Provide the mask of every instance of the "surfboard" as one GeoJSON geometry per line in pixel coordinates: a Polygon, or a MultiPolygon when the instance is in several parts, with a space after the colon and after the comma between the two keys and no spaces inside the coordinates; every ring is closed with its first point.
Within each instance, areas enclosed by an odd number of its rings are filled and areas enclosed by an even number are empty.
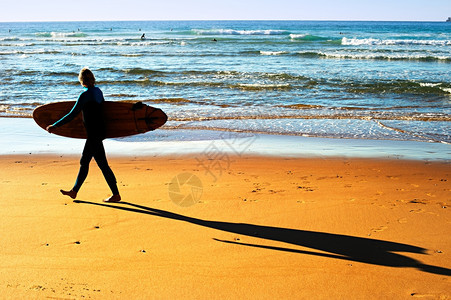
{"type": "MultiPolygon", "coordinates": [[[[143,133],[154,130],[165,124],[167,120],[167,116],[161,109],[150,106],[140,102],[133,103],[105,101],[103,105],[103,117],[105,124],[106,134],[106,138],[113,138],[129,136],[143,133]]],[[[37,107],[33,112],[33,118],[38,125],[46,131],[47,126],[54,123],[71,111],[76,101],[66,101],[47,104],[37,107]]],[[[75,119],[62,126],[55,128],[54,134],[66,137],[86,139],[87,135],[82,120],[82,112],[75,119]]]]}

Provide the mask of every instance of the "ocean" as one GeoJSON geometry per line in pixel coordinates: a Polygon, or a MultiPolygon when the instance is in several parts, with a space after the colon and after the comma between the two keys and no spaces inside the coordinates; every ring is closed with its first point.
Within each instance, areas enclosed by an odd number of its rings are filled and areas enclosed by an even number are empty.
{"type": "Polygon", "coordinates": [[[451,23],[437,22],[229,21],[112,21],[108,22],[66,22],[0,23],[0,117],[31,117],[33,109],[42,104],[58,101],[76,100],[82,90],[77,78],[79,70],[86,65],[92,69],[107,101],[141,101],[164,110],[170,118],[163,129],[174,134],[164,135],[173,140],[181,136],[178,132],[189,132],[192,137],[205,131],[257,133],[332,138],[411,141],[451,143],[451,23]]]}

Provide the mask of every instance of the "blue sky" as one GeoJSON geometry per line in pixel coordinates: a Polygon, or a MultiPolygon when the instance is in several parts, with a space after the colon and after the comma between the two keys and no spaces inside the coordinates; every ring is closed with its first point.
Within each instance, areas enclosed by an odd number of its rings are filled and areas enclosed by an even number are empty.
{"type": "Polygon", "coordinates": [[[103,20],[288,20],[382,20],[405,21],[442,21],[451,16],[451,0],[316,0],[225,0],[219,1],[197,0],[73,0],[9,0],[2,2],[0,12],[0,22],[17,21],[80,21],[103,20]]]}

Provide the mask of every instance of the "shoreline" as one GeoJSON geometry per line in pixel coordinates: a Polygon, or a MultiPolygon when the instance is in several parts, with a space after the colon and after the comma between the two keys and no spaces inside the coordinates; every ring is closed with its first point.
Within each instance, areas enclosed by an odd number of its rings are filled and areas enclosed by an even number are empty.
{"type": "MultiPolygon", "coordinates": [[[[246,133],[227,131],[197,130],[167,130],[163,128],[156,131],[120,139],[108,139],[104,142],[107,154],[112,157],[149,156],[167,156],[215,154],[220,155],[292,157],[344,157],[440,161],[449,162],[451,157],[451,145],[447,144],[409,141],[349,139],[343,139],[246,133]]],[[[0,136],[5,145],[0,150],[0,155],[30,154],[79,155],[83,148],[84,140],[66,138],[49,134],[35,124],[32,118],[0,118],[0,125],[3,129],[0,136]]]]}

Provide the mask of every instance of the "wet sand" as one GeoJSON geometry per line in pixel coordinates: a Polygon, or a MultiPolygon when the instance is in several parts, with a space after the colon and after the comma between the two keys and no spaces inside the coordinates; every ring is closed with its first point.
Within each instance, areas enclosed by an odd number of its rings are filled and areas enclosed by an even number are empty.
{"type": "Polygon", "coordinates": [[[295,158],[221,155],[213,157],[205,153],[197,155],[148,157],[111,157],[110,164],[116,175],[123,199],[123,203],[105,204],[101,200],[109,195],[108,186],[93,161],[88,178],[75,201],[60,194],[59,188],[71,188],[78,170],[78,156],[64,155],[0,155],[0,234],[1,238],[0,293],[4,298],[99,299],[171,299],[178,298],[201,299],[308,299],[356,298],[361,299],[410,299],[418,297],[426,299],[447,299],[451,297],[451,225],[450,206],[451,193],[450,163],[438,162],[349,158],[295,158]]]}
{"type": "MultiPolygon", "coordinates": [[[[111,156],[134,156],[147,157],[157,155],[173,156],[186,155],[198,156],[197,154],[215,150],[222,153],[240,155],[260,155],[284,157],[351,157],[434,161],[438,160],[450,162],[451,148],[450,144],[409,141],[360,139],[340,139],[313,137],[262,134],[246,132],[203,130],[168,130],[163,128],[143,134],[117,139],[108,139],[104,141],[107,153],[111,156]]],[[[0,155],[23,154],[80,155],[85,141],[81,139],[71,139],[51,134],[36,125],[32,118],[4,118],[0,117],[0,139],[2,143],[0,150],[0,155]]]]}

